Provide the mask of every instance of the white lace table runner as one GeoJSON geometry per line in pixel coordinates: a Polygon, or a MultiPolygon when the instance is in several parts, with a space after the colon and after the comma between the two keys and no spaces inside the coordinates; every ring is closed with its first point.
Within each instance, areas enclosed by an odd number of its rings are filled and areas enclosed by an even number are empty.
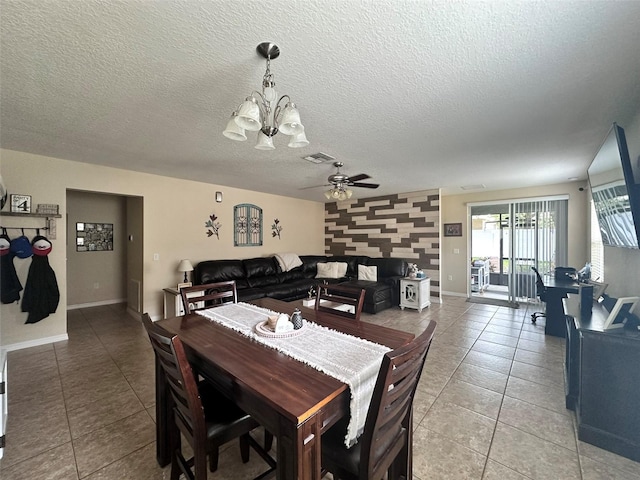
{"type": "Polygon", "coordinates": [[[241,333],[252,339],[275,349],[322,372],[347,384],[351,391],[350,408],[350,419],[344,444],[349,447],[356,443],[358,436],[362,433],[373,391],[383,356],[390,348],[310,322],[306,323],[304,330],[294,337],[284,338],[271,338],[257,335],[254,329],[257,324],[266,320],[268,316],[279,313],[260,307],[245,303],[235,303],[196,312],[209,319],[241,333]]]}

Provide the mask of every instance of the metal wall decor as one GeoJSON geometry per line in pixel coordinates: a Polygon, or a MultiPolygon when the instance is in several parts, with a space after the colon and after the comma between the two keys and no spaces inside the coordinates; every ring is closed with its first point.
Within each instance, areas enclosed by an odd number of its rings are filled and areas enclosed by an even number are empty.
{"type": "Polygon", "coordinates": [[[207,228],[206,235],[211,238],[214,234],[219,240],[219,231],[222,226],[220,222],[217,222],[218,217],[212,213],[209,218],[205,223],[205,228],[207,228]]]}
{"type": "Polygon", "coordinates": [[[234,207],[234,246],[261,246],[263,242],[262,235],[263,214],[261,208],[252,204],[239,204],[234,207]]]}
{"type": "Polygon", "coordinates": [[[277,237],[281,240],[281,232],[283,228],[280,224],[279,220],[276,218],[273,223],[271,227],[272,231],[272,237],[277,237]]]}
{"type": "Polygon", "coordinates": [[[113,224],[109,223],[96,223],[76,222],[76,250],[80,252],[109,251],[113,251],[113,224]]]}

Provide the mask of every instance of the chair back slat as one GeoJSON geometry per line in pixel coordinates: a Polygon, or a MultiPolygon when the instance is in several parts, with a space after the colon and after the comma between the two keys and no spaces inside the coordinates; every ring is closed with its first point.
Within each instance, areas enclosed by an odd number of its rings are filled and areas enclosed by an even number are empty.
{"type": "Polygon", "coordinates": [[[425,331],[408,344],[385,354],[375,386],[365,425],[364,432],[361,438],[360,478],[382,478],[398,454],[405,446],[409,429],[413,428],[410,423],[412,406],[415,393],[432,339],[437,325],[432,320],[425,331]]]}
{"type": "Polygon", "coordinates": [[[179,337],[173,336],[153,323],[148,314],[144,314],[142,320],[147,332],[156,357],[166,377],[173,402],[173,407],[176,418],[186,429],[183,433],[187,434],[198,441],[206,442],[206,433],[204,411],[198,391],[197,385],[183,345],[179,337]]]}
{"type": "Polygon", "coordinates": [[[198,310],[209,308],[227,303],[237,303],[237,290],[235,280],[219,282],[180,288],[180,291],[184,308],[185,314],[188,314],[198,310]]]}
{"type": "Polygon", "coordinates": [[[315,310],[320,313],[326,313],[344,317],[359,321],[363,306],[365,294],[365,290],[338,285],[321,284],[316,287],[317,294],[316,297],[315,310]],[[340,306],[339,304],[352,307],[347,311],[336,308],[340,306]]]}

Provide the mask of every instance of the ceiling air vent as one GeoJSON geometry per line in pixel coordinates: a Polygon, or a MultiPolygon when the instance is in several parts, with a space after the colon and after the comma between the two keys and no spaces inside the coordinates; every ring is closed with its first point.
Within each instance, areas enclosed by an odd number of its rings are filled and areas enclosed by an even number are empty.
{"type": "Polygon", "coordinates": [[[304,157],[301,157],[304,159],[310,162],[317,164],[328,162],[333,162],[336,158],[322,152],[318,152],[318,153],[304,157]]]}
{"type": "Polygon", "coordinates": [[[487,187],[483,184],[477,184],[475,185],[469,185],[461,186],[460,188],[463,190],[479,190],[484,189],[487,187]]]}

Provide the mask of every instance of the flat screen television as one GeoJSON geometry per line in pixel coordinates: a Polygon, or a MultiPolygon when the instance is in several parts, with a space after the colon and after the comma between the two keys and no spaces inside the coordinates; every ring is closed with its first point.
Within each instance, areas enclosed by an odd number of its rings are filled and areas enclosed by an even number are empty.
{"type": "Polygon", "coordinates": [[[634,175],[623,128],[614,123],[607,136],[588,169],[589,184],[602,238],[603,244],[616,247],[639,248],[640,228],[640,185],[635,182],[634,175]]]}

